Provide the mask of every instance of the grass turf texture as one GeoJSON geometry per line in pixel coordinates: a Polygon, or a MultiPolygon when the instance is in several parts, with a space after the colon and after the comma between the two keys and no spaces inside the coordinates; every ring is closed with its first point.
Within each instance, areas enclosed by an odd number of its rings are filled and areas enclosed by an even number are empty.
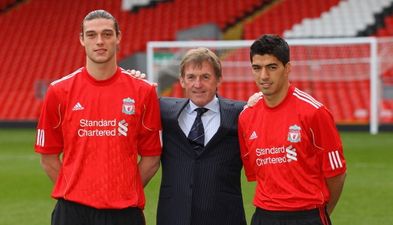
{"type": "MultiPolygon", "coordinates": [[[[383,133],[373,136],[365,132],[341,132],[348,169],[348,174],[341,199],[332,216],[333,225],[340,225],[355,224],[360,225],[393,224],[393,162],[393,133],[383,133]]],[[[50,217],[55,201],[49,197],[52,185],[42,170],[39,163],[39,155],[35,154],[33,150],[35,131],[30,129],[0,129],[0,225],[41,225],[50,224],[50,217]]],[[[159,171],[145,189],[147,200],[145,211],[147,225],[154,225],[160,177],[159,171]]],[[[246,182],[243,175],[243,192],[248,224],[255,209],[251,203],[255,184],[246,182]]]]}

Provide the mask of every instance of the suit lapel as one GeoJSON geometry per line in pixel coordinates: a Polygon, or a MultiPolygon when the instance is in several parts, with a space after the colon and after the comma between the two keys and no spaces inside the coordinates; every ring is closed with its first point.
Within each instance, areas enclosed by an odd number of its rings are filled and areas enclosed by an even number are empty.
{"type": "Polygon", "coordinates": [[[171,125],[174,131],[175,129],[176,131],[176,135],[179,137],[185,137],[181,139],[183,139],[188,142],[186,135],[183,132],[179,125],[178,120],[180,114],[184,108],[185,108],[189,101],[188,99],[177,99],[170,108],[168,113],[170,114],[168,116],[171,122],[172,120],[173,122],[171,125]]]}
{"type": "Polygon", "coordinates": [[[179,125],[178,119],[182,110],[186,107],[190,100],[186,99],[177,99],[174,101],[170,103],[172,103],[169,108],[167,112],[168,113],[167,117],[169,122],[168,126],[171,131],[172,129],[174,137],[176,138],[180,145],[185,146],[183,147],[178,150],[185,151],[190,157],[195,158],[193,157],[198,157],[187,138],[187,135],[185,134],[184,133],[179,125]]]}
{"type": "Polygon", "coordinates": [[[215,146],[217,142],[221,140],[230,130],[231,125],[232,127],[233,121],[236,121],[236,118],[233,117],[237,115],[233,112],[233,103],[219,97],[220,113],[220,126],[216,133],[207,144],[205,148],[205,151],[209,151],[210,146],[215,146]]]}

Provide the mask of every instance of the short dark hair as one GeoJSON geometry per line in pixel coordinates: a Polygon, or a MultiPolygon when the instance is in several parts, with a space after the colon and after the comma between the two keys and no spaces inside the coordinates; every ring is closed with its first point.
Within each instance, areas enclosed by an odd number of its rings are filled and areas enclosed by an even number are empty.
{"type": "Polygon", "coordinates": [[[250,58],[251,62],[254,55],[264,55],[266,54],[275,56],[275,57],[285,65],[290,61],[290,49],[288,44],[284,39],[277,35],[271,34],[265,34],[267,35],[263,35],[256,40],[254,42],[251,46],[250,49],[250,58]]]}
{"type": "Polygon", "coordinates": [[[98,10],[96,10],[92,11],[86,15],[81,24],[81,36],[83,36],[84,29],[84,25],[85,21],[89,21],[100,18],[112,20],[114,22],[114,26],[116,34],[116,36],[118,36],[120,32],[120,28],[118,23],[116,19],[108,12],[104,10],[100,9],[98,10]]]}

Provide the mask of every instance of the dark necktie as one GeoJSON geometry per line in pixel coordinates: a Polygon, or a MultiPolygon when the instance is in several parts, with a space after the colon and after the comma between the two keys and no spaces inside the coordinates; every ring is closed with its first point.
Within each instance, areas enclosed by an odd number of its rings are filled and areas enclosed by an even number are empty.
{"type": "Polygon", "coordinates": [[[204,108],[196,108],[195,110],[197,113],[197,115],[189,133],[188,138],[193,147],[194,150],[198,152],[199,152],[203,149],[204,145],[204,129],[201,117],[208,109],[204,108]]]}

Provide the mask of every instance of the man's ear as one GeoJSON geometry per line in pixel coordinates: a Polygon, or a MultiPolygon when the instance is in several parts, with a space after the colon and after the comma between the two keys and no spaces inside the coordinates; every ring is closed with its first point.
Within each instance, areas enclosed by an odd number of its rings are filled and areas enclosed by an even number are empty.
{"type": "Polygon", "coordinates": [[[117,44],[120,44],[120,42],[122,38],[122,34],[119,30],[119,32],[117,36],[117,44]]]}
{"type": "Polygon", "coordinates": [[[222,76],[221,76],[217,78],[219,79],[218,80],[217,87],[221,85],[222,81],[222,76]]]}
{"type": "Polygon", "coordinates": [[[184,77],[180,75],[179,77],[179,81],[182,88],[185,88],[185,82],[184,77]]]}
{"type": "Polygon", "coordinates": [[[120,43],[122,36],[120,30],[118,35],[117,33],[116,39],[117,37],[116,46],[116,51],[119,52],[120,52],[120,43]]]}
{"type": "Polygon", "coordinates": [[[291,64],[289,61],[285,66],[286,74],[289,74],[291,71],[291,64]]]}
{"type": "Polygon", "coordinates": [[[80,42],[83,47],[85,46],[84,41],[83,33],[80,33],[79,38],[80,42]]]}

